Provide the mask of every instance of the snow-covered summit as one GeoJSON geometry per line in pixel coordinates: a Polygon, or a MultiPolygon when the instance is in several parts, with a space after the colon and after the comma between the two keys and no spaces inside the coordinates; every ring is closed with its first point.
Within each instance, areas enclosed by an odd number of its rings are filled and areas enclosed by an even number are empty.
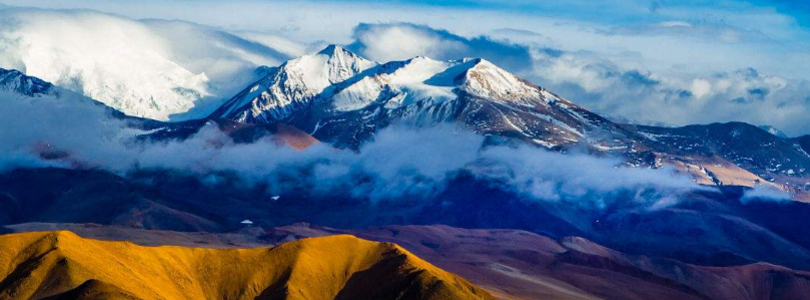
{"type": "Polygon", "coordinates": [[[361,72],[377,65],[377,63],[370,61],[355,54],[338,45],[332,45],[327,46],[315,56],[321,59],[326,58],[326,71],[328,81],[333,84],[341,82],[353,77],[361,72]]]}
{"type": "Polygon", "coordinates": [[[435,122],[452,121],[462,123],[482,133],[499,133],[507,132],[547,147],[575,143],[584,138],[584,132],[605,120],[481,58],[467,58],[456,60],[442,61],[420,56],[411,59],[380,64],[365,59],[337,45],[331,45],[316,54],[303,56],[286,62],[262,79],[246,88],[211,116],[217,118],[225,118],[246,123],[288,123],[327,140],[348,140],[344,143],[355,143],[378,128],[396,121],[435,122]]]}
{"type": "MultiPolygon", "coordinates": [[[[417,101],[429,100],[437,103],[458,97],[453,91],[452,80],[434,80],[439,75],[458,63],[439,61],[424,57],[417,57],[406,61],[391,62],[381,65],[375,72],[336,87],[332,93],[323,97],[329,99],[330,108],[338,112],[346,112],[361,109],[373,104],[382,104],[385,108],[392,109],[409,105],[417,101]]],[[[458,75],[454,73],[451,77],[458,75]]]]}
{"type": "Polygon", "coordinates": [[[28,76],[19,71],[0,68],[0,90],[19,94],[31,97],[33,97],[55,93],[54,86],[50,83],[35,77],[28,76]]]}
{"type": "Polygon", "coordinates": [[[309,105],[320,94],[329,87],[354,77],[362,72],[377,66],[377,63],[363,58],[337,45],[331,45],[316,54],[303,56],[286,62],[265,77],[252,85],[231,99],[212,115],[232,119],[242,122],[252,123],[271,122],[289,117],[292,113],[309,105]]]}
{"type": "Polygon", "coordinates": [[[364,109],[378,104],[387,109],[399,109],[416,103],[436,105],[459,98],[461,94],[494,101],[518,103],[522,105],[540,105],[547,102],[552,95],[483,59],[474,58],[446,61],[440,61],[420,56],[408,60],[389,62],[381,65],[363,58],[338,45],[331,45],[316,54],[293,59],[283,64],[274,72],[249,87],[228,102],[213,115],[249,123],[283,121],[316,102],[332,113],[343,113],[364,109]]]}
{"type": "Polygon", "coordinates": [[[461,85],[465,91],[478,97],[486,98],[501,101],[520,101],[529,104],[534,100],[544,98],[540,89],[536,86],[516,76],[488,61],[484,59],[468,59],[464,60],[465,64],[471,65],[458,80],[457,84],[461,85]]]}

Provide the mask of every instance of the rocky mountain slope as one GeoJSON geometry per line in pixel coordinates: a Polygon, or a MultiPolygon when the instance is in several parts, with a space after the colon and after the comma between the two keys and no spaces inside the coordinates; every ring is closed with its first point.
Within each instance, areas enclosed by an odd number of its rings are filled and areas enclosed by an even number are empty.
{"type": "Polygon", "coordinates": [[[659,159],[688,170],[709,184],[750,186],[765,184],[791,192],[800,200],[808,200],[807,191],[810,186],[810,156],[803,145],[802,138],[792,139],[778,136],[750,124],[733,122],[724,124],[694,125],[676,128],[641,126],[631,126],[640,134],[645,137],[647,145],[656,152],[659,159]]]}
{"type": "Polygon", "coordinates": [[[106,242],[80,238],[72,233],[62,231],[5,235],[0,237],[0,276],[0,299],[303,299],[448,299],[495,299],[486,292],[457,276],[437,268],[396,245],[370,242],[346,235],[302,240],[272,248],[237,249],[221,250],[172,247],[145,247],[123,242],[106,242]]]}
{"type": "Polygon", "coordinates": [[[693,175],[698,182],[709,185],[738,185],[750,187],[765,185],[791,193],[798,200],[810,200],[810,195],[805,191],[810,183],[810,156],[799,140],[775,135],[765,129],[742,123],[695,125],[678,128],[624,125],[612,122],[500,68],[485,60],[468,58],[452,61],[439,61],[424,57],[381,64],[369,61],[341,47],[332,45],[317,54],[289,61],[240,93],[213,114],[211,118],[226,118],[242,123],[286,123],[308,132],[319,139],[343,147],[355,147],[372,138],[376,131],[396,123],[402,123],[420,126],[446,122],[457,123],[488,137],[497,143],[519,141],[555,150],[585,149],[593,154],[623,157],[630,166],[659,168],[668,165],[693,175]]]}

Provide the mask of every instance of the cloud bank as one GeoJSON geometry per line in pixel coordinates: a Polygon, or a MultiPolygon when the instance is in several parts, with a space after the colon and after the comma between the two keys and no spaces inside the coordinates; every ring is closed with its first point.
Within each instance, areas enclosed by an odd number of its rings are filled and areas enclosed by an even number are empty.
{"type": "Polygon", "coordinates": [[[747,203],[754,201],[761,201],[784,202],[788,202],[792,201],[791,195],[781,190],[779,190],[770,186],[762,185],[756,185],[753,189],[746,191],[740,202],[747,203]]]}
{"type": "Polygon", "coordinates": [[[22,167],[54,167],[103,169],[126,177],[135,172],[154,170],[170,170],[193,175],[210,184],[237,184],[249,186],[264,185],[270,195],[307,192],[313,197],[332,198],[335,194],[375,201],[431,198],[444,190],[448,182],[462,174],[469,174],[489,182],[496,182],[538,201],[566,201],[600,207],[618,199],[652,206],[664,203],[697,187],[688,177],[676,175],[670,170],[657,170],[617,168],[619,161],[579,155],[566,155],[533,148],[483,147],[484,137],[449,125],[426,128],[401,127],[395,126],[382,131],[359,151],[337,150],[321,143],[301,151],[280,144],[270,138],[247,144],[235,142],[212,122],[188,139],[152,142],[135,138],[144,131],[131,128],[123,121],[110,117],[104,108],[78,96],[27,98],[5,93],[0,95],[0,153],[0,172],[22,167]]]}

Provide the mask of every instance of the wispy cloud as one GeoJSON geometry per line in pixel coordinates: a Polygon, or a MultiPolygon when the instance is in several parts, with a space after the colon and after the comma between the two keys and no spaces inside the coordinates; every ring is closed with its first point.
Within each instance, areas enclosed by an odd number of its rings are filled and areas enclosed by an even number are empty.
{"type": "Polygon", "coordinates": [[[613,27],[607,30],[600,30],[599,32],[609,35],[633,35],[656,36],[670,36],[688,39],[700,38],[708,40],[715,39],[718,41],[728,43],[765,43],[774,42],[774,39],[759,31],[755,30],[749,30],[725,24],[699,23],[692,23],[684,21],[662,21],[662,22],[631,26],[619,26],[613,27]]]}

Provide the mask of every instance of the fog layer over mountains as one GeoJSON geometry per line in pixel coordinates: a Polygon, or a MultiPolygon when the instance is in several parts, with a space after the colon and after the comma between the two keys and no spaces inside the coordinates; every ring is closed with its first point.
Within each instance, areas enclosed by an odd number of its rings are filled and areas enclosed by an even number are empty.
{"type": "MultiPolygon", "coordinates": [[[[394,126],[378,133],[373,140],[356,151],[334,149],[326,144],[318,144],[300,152],[268,138],[254,143],[236,143],[212,122],[188,139],[152,142],[138,137],[151,132],[128,125],[128,121],[110,117],[108,111],[84,95],[130,115],[172,121],[206,116],[227,98],[263,74],[257,66],[278,64],[306,50],[308,46],[275,36],[251,32],[235,34],[196,24],[179,21],[137,20],[90,11],[4,8],[0,10],[0,66],[18,69],[31,76],[38,76],[65,89],[60,97],[27,98],[11,93],[0,94],[3,108],[0,114],[1,169],[48,166],[103,169],[123,176],[143,170],[166,169],[194,174],[210,184],[220,184],[234,177],[243,185],[268,184],[268,194],[299,190],[322,194],[350,190],[352,195],[380,199],[430,195],[442,191],[446,182],[461,174],[485,177],[495,183],[507,185],[537,199],[556,201],[585,198],[602,206],[602,201],[630,191],[639,200],[662,206],[682,192],[698,187],[686,177],[674,175],[671,170],[634,169],[622,167],[620,160],[549,152],[527,147],[483,146],[485,138],[449,125],[427,128],[394,126]]],[[[766,100],[778,90],[787,90],[788,82],[745,69],[730,76],[714,76],[710,81],[679,82],[680,90],[663,86],[674,81],[630,71],[620,72],[599,61],[582,62],[579,55],[555,49],[523,45],[487,37],[467,38],[446,31],[405,23],[358,25],[350,48],[377,60],[398,59],[427,54],[441,60],[480,55],[531,79],[543,79],[566,91],[575,78],[587,78],[594,85],[583,87],[586,94],[613,95],[603,91],[632,84],[634,93],[622,96],[625,100],[652,91],[664,91],[669,95],[702,98],[689,111],[708,105],[712,87],[723,86],[724,97],[744,94],[737,105],[765,105],[766,101],[749,101],[751,96],[766,100]]],[[[621,108],[639,116],[651,115],[635,111],[655,106],[642,103],[621,108]]],[[[802,111],[791,102],[778,106],[791,114],[802,111]]],[[[637,101],[657,101],[652,96],[637,101]]]]}
{"type": "Polygon", "coordinates": [[[553,201],[586,199],[593,204],[602,205],[619,193],[625,194],[630,191],[638,201],[648,201],[650,205],[663,205],[680,193],[697,188],[687,177],[676,175],[670,170],[634,169],[619,166],[621,161],[584,155],[554,153],[531,147],[484,146],[484,137],[447,124],[427,128],[396,126],[384,130],[357,151],[336,149],[321,143],[303,150],[297,150],[269,138],[264,138],[252,143],[236,143],[212,122],[186,140],[152,141],[136,137],[149,132],[130,127],[127,122],[110,116],[106,109],[88,99],[67,92],[57,98],[49,96],[30,98],[8,93],[0,94],[0,127],[5,129],[0,134],[0,170],[7,170],[17,167],[59,167],[108,170],[122,176],[144,170],[170,170],[196,175],[205,182],[216,185],[234,181],[247,186],[266,183],[269,194],[300,192],[320,196],[351,191],[351,196],[374,200],[428,197],[443,190],[446,182],[461,174],[473,175],[521,191],[533,199],[553,201]]]}

